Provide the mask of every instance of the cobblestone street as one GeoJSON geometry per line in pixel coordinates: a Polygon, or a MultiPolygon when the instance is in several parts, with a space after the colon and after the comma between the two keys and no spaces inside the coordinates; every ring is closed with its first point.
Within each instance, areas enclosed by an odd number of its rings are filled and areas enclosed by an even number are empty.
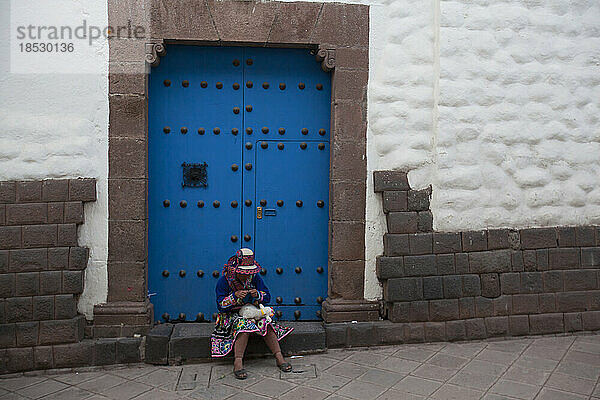
{"type": "Polygon", "coordinates": [[[458,343],[442,343],[392,346],[368,349],[330,350],[326,353],[293,358],[295,373],[285,374],[279,372],[270,358],[253,359],[247,360],[248,380],[240,381],[233,378],[231,361],[178,366],[160,366],[138,365],[90,370],[37,372],[0,378],[0,399],[151,399],[337,399],[405,399],[409,400],[432,399],[440,400],[451,399],[461,400],[476,399],[600,399],[600,388],[597,384],[600,373],[600,335],[556,336],[458,343]]]}

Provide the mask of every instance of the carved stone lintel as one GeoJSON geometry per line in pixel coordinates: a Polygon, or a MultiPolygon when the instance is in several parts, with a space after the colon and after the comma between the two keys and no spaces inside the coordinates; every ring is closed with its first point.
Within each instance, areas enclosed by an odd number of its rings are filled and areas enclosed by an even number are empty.
{"type": "Polygon", "coordinates": [[[145,59],[146,63],[153,67],[159,66],[160,61],[160,57],[166,55],[166,49],[162,41],[161,42],[149,43],[146,44],[146,54],[145,59]]]}
{"type": "Polygon", "coordinates": [[[329,49],[319,48],[316,54],[316,60],[321,63],[321,67],[323,71],[328,72],[335,68],[335,49],[329,49]]]}

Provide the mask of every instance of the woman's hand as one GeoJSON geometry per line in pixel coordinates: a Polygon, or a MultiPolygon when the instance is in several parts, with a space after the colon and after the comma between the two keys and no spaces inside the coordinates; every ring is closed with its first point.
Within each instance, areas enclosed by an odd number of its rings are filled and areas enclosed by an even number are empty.
{"type": "Polygon", "coordinates": [[[250,293],[252,297],[257,298],[259,297],[258,291],[256,289],[252,289],[248,292],[250,293]]]}
{"type": "Polygon", "coordinates": [[[248,293],[248,291],[246,290],[239,290],[234,293],[235,297],[241,299],[245,298],[248,293]]]}

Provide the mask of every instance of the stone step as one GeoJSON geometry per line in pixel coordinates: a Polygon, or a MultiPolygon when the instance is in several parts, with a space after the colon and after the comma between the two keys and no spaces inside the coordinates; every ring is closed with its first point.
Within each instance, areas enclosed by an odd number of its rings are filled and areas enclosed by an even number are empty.
{"type": "MultiPolygon", "coordinates": [[[[193,360],[210,360],[210,337],[214,328],[214,323],[180,323],[178,324],[163,324],[157,325],[146,335],[145,356],[145,362],[153,364],[176,364],[193,360]]],[[[320,352],[326,350],[326,335],[322,322],[291,322],[285,321],[282,325],[294,327],[294,331],[281,341],[282,352],[286,355],[320,352]]],[[[270,352],[262,339],[252,334],[246,353],[250,355],[268,355],[270,352]]]]}

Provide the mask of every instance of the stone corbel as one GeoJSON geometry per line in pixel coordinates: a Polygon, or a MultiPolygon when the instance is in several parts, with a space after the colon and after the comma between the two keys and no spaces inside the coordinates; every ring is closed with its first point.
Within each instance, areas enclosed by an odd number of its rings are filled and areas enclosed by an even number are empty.
{"type": "Polygon", "coordinates": [[[319,48],[316,54],[316,60],[321,63],[321,67],[323,71],[328,72],[335,68],[335,49],[331,49],[319,48]]]}
{"type": "Polygon", "coordinates": [[[162,41],[158,42],[146,43],[145,48],[146,55],[145,60],[148,65],[152,67],[158,66],[160,62],[160,57],[166,55],[166,49],[162,41]]]}

